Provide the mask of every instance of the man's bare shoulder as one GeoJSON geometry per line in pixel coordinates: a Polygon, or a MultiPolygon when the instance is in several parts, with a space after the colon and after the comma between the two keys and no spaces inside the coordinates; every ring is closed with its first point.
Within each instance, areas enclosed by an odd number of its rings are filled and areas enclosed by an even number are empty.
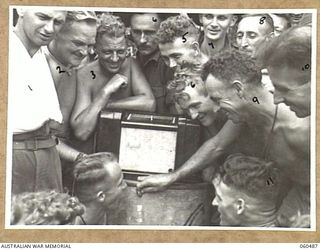
{"type": "Polygon", "coordinates": [[[85,65],[77,70],[78,78],[79,79],[88,81],[89,79],[90,81],[94,79],[101,74],[101,72],[98,60],[97,60],[85,65]]]}

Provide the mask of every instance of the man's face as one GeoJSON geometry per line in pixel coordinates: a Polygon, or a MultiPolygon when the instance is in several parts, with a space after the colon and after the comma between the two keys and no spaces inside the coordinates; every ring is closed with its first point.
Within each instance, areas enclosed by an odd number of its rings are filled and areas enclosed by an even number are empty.
{"type": "Polygon", "coordinates": [[[292,14],[294,13],[290,14],[289,13],[291,25],[294,26],[299,25],[299,23],[301,20],[303,16],[303,14],[292,14]]]}
{"type": "Polygon", "coordinates": [[[216,40],[223,39],[226,35],[229,27],[232,23],[232,15],[212,14],[202,14],[204,15],[200,15],[200,21],[203,25],[204,31],[204,35],[208,38],[206,39],[215,41],[216,40]]]}
{"type": "Polygon", "coordinates": [[[298,70],[293,68],[283,67],[268,67],[269,76],[275,88],[274,95],[274,104],[284,103],[289,106],[291,110],[295,112],[297,116],[301,118],[306,117],[310,115],[310,101],[311,87],[310,74],[309,70],[298,70]]]}
{"type": "Polygon", "coordinates": [[[100,65],[107,71],[111,73],[118,73],[122,65],[126,58],[127,43],[126,42],[125,36],[114,38],[116,37],[108,37],[107,35],[103,35],[97,42],[97,52],[99,59],[100,65]]]}
{"type": "Polygon", "coordinates": [[[75,67],[79,65],[84,58],[88,55],[88,51],[90,47],[94,46],[95,42],[96,31],[96,27],[95,23],[90,24],[84,21],[77,22],[75,21],[62,32],[58,34],[58,37],[56,38],[56,42],[58,57],[65,65],[70,65],[75,67]]]}
{"type": "Polygon", "coordinates": [[[281,33],[287,29],[288,29],[289,22],[288,21],[285,17],[279,16],[274,14],[270,14],[271,18],[272,17],[274,24],[274,34],[275,36],[279,36],[281,33]]]}
{"type": "Polygon", "coordinates": [[[27,10],[25,11],[20,11],[19,15],[23,20],[23,29],[28,40],[34,45],[40,47],[49,44],[51,40],[55,37],[56,33],[61,29],[65,21],[66,17],[66,11],[53,11],[47,10],[35,11],[27,10]]]}
{"type": "Polygon", "coordinates": [[[195,61],[195,57],[197,56],[199,52],[194,48],[190,42],[185,42],[184,44],[182,39],[177,38],[171,43],[159,44],[159,48],[162,56],[165,62],[170,68],[174,68],[179,65],[182,65],[184,61],[185,62],[193,62],[195,61]]]}
{"type": "Polygon", "coordinates": [[[197,119],[204,126],[209,126],[213,124],[216,118],[216,114],[213,110],[213,106],[214,104],[211,100],[209,96],[205,96],[200,94],[196,89],[197,88],[192,88],[191,86],[187,86],[183,92],[188,95],[189,95],[190,99],[185,101],[182,101],[178,103],[183,110],[186,110],[192,119],[197,119]]]}
{"type": "Polygon", "coordinates": [[[132,19],[131,20],[131,27],[132,37],[134,41],[138,48],[139,52],[143,55],[149,55],[153,53],[154,51],[158,49],[158,44],[156,40],[156,33],[160,25],[160,21],[158,16],[157,14],[153,14],[149,13],[151,14],[144,14],[140,15],[140,14],[133,15],[132,19]],[[157,21],[155,22],[152,20],[153,16],[157,21]]]}
{"type": "Polygon", "coordinates": [[[218,210],[220,214],[220,225],[223,226],[238,226],[240,225],[240,221],[239,217],[237,213],[237,207],[238,191],[233,188],[228,186],[222,181],[220,177],[216,177],[212,182],[215,188],[216,194],[214,199],[212,203],[213,206],[218,206],[218,210]]]}
{"type": "Polygon", "coordinates": [[[230,83],[226,83],[216,78],[211,74],[209,74],[205,82],[205,85],[209,95],[214,104],[213,105],[215,113],[220,109],[224,111],[227,117],[235,123],[239,123],[246,120],[246,116],[244,111],[245,105],[245,101],[240,98],[237,94],[234,88],[230,86],[229,87],[230,83]]]}
{"type": "Polygon", "coordinates": [[[111,206],[114,203],[121,198],[124,190],[126,189],[127,185],[123,178],[123,175],[120,167],[118,163],[114,162],[115,163],[108,163],[114,165],[113,170],[110,175],[108,179],[109,184],[105,184],[110,188],[105,193],[105,197],[104,204],[106,208],[111,206]]]}
{"type": "Polygon", "coordinates": [[[270,33],[270,27],[268,23],[264,20],[263,24],[259,24],[260,20],[263,16],[255,16],[253,17],[245,17],[239,22],[236,37],[236,41],[239,48],[239,49],[244,51],[250,55],[254,56],[259,46],[266,41],[267,38],[270,33]]]}

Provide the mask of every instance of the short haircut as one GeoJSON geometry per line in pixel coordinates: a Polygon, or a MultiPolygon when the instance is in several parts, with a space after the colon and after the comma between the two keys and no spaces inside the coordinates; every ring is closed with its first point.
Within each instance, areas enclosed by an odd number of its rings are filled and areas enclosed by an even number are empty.
{"type": "Polygon", "coordinates": [[[199,94],[204,96],[208,96],[208,93],[203,82],[201,78],[201,74],[202,70],[201,64],[196,63],[192,62],[183,62],[181,66],[178,66],[178,67],[175,72],[175,75],[173,80],[169,81],[167,88],[173,92],[175,102],[179,104],[186,101],[190,100],[190,97],[188,93],[184,92],[184,91],[187,86],[191,86],[195,88],[199,94]]]}
{"type": "Polygon", "coordinates": [[[76,197],[72,197],[65,193],[59,193],[55,191],[42,191],[38,192],[29,192],[16,195],[12,196],[11,213],[11,224],[23,223],[25,225],[53,225],[60,224],[60,225],[72,223],[77,216],[81,216],[84,212],[84,205],[82,205],[76,197]]]}
{"type": "Polygon", "coordinates": [[[269,200],[277,203],[281,195],[282,179],[282,174],[273,162],[268,162],[262,159],[255,157],[251,156],[247,156],[241,153],[237,153],[229,156],[224,163],[219,169],[216,175],[220,177],[224,184],[237,190],[244,193],[250,197],[256,198],[258,199],[269,200]]]}
{"type": "Polygon", "coordinates": [[[240,21],[238,22],[241,22],[241,20],[247,17],[260,17],[261,15],[261,19],[263,17],[265,17],[265,19],[263,19],[263,22],[267,23],[269,25],[270,29],[269,33],[274,31],[274,23],[272,17],[268,14],[262,14],[264,13],[258,14],[258,13],[256,14],[246,14],[242,16],[240,21]]]}
{"type": "Polygon", "coordinates": [[[204,65],[202,77],[206,79],[210,73],[216,78],[224,82],[228,82],[230,85],[235,80],[241,80],[247,83],[252,84],[261,85],[261,79],[262,77],[261,72],[261,68],[258,67],[254,59],[249,55],[243,52],[233,49],[227,51],[223,51],[217,54],[213,57],[204,65]]]}
{"type": "Polygon", "coordinates": [[[81,202],[86,201],[88,196],[92,195],[92,187],[98,183],[107,179],[110,178],[110,168],[113,165],[105,166],[109,163],[116,163],[116,157],[111,153],[104,152],[106,153],[98,153],[91,155],[87,158],[77,163],[74,167],[73,176],[74,174],[74,182],[73,186],[75,195],[79,198],[81,202]]]}
{"type": "Polygon", "coordinates": [[[125,37],[126,32],[126,28],[120,17],[108,13],[104,13],[99,17],[100,23],[97,29],[97,34],[96,39],[97,43],[101,38],[102,36],[106,35],[111,38],[114,38],[125,37]]]}
{"type": "Polygon", "coordinates": [[[67,13],[66,20],[61,30],[60,29],[60,33],[67,32],[69,27],[75,22],[81,22],[83,21],[93,25],[96,24],[97,20],[97,18],[94,12],[92,11],[68,11],[67,13]]]}
{"type": "Polygon", "coordinates": [[[307,26],[295,26],[285,31],[278,36],[274,38],[268,43],[263,47],[258,50],[257,56],[262,66],[266,67],[270,66],[275,67],[285,67],[285,66],[299,70],[307,64],[311,65],[311,27],[307,26]]]}
{"type": "Polygon", "coordinates": [[[175,39],[180,38],[187,32],[189,33],[187,35],[195,38],[195,40],[198,40],[200,33],[199,29],[197,28],[195,23],[189,18],[185,16],[179,15],[177,16],[173,16],[168,18],[162,22],[161,21],[160,27],[157,33],[157,38],[158,36],[159,43],[163,44],[167,43],[171,43],[175,41],[175,39]]]}

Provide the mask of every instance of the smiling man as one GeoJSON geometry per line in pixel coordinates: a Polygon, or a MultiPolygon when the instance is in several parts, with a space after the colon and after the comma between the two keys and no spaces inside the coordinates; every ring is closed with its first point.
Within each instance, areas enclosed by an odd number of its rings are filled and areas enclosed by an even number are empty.
{"type": "Polygon", "coordinates": [[[275,87],[274,96],[274,104],[282,103],[286,104],[299,117],[305,117],[310,116],[311,110],[311,46],[311,27],[307,26],[298,26],[290,29],[283,33],[264,48],[259,51],[259,56],[264,66],[268,69],[272,83],[275,87]]]}
{"type": "Polygon", "coordinates": [[[291,182],[292,188],[290,192],[295,194],[289,197],[291,200],[284,203],[289,205],[287,213],[294,215],[299,209],[301,213],[309,214],[310,198],[310,123],[308,118],[300,119],[283,104],[277,106],[273,104],[273,95],[262,86],[260,69],[256,65],[254,59],[243,53],[236,51],[222,53],[211,59],[204,67],[204,75],[206,87],[211,98],[215,103],[215,111],[223,110],[234,123],[241,123],[245,122],[248,126],[251,132],[256,134],[256,138],[260,138],[261,142],[254,141],[255,145],[263,144],[263,149],[260,156],[265,159],[272,159],[283,171],[287,180],[291,182]],[[252,101],[255,96],[259,100],[259,104],[252,101]]]}
{"type": "Polygon", "coordinates": [[[203,25],[204,33],[203,41],[200,41],[201,47],[201,51],[205,54],[210,57],[219,52],[226,49],[230,49],[230,44],[229,40],[228,35],[229,28],[235,24],[236,20],[236,16],[229,14],[223,14],[210,13],[206,14],[201,14],[199,17],[200,23],[203,25]],[[208,45],[211,43],[213,45],[208,45]]]}
{"type": "Polygon", "coordinates": [[[78,71],[77,78],[77,97],[74,109],[71,118],[71,125],[75,132],[76,137],[84,141],[92,134],[96,127],[98,114],[103,108],[124,109],[147,111],[155,111],[155,100],[150,87],[144,75],[136,61],[133,58],[127,57],[127,41],[125,35],[125,27],[120,18],[112,15],[104,15],[98,28],[97,32],[96,49],[99,59],[83,67],[78,71]]]}

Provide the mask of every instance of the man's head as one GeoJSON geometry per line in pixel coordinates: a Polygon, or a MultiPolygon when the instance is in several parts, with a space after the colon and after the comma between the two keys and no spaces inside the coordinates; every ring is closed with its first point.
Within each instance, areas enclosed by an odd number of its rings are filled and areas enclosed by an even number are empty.
{"type": "Polygon", "coordinates": [[[273,37],[274,27],[273,21],[269,14],[256,14],[254,15],[247,15],[243,16],[239,23],[236,35],[236,39],[237,45],[239,49],[244,51],[252,56],[256,56],[255,55],[257,48],[273,37]]]}
{"type": "Polygon", "coordinates": [[[81,216],[84,212],[85,208],[79,201],[76,197],[72,197],[65,193],[59,193],[53,190],[54,191],[50,191],[28,192],[12,196],[11,211],[11,225],[57,225],[74,224],[76,216],[81,216]]]}
{"type": "Polygon", "coordinates": [[[100,65],[107,71],[111,73],[118,73],[122,65],[126,58],[127,50],[128,45],[127,44],[125,33],[125,26],[119,17],[113,15],[107,14],[101,15],[101,22],[97,30],[96,47],[100,65]]]}
{"type": "Polygon", "coordinates": [[[271,18],[272,17],[274,24],[274,36],[279,36],[281,33],[289,28],[290,28],[290,22],[288,14],[270,14],[271,18]]]}
{"type": "Polygon", "coordinates": [[[116,160],[115,156],[111,153],[97,153],[89,156],[82,161],[77,164],[74,169],[74,192],[81,202],[85,204],[92,202],[98,206],[106,209],[119,198],[123,190],[126,188],[126,184],[123,179],[123,175],[120,167],[116,160]]]}
{"type": "Polygon", "coordinates": [[[295,112],[298,117],[305,117],[310,115],[310,102],[311,80],[311,27],[305,26],[298,26],[289,29],[274,39],[266,46],[258,51],[258,58],[262,60],[262,65],[268,69],[270,78],[275,88],[274,95],[274,104],[283,103],[289,106],[291,110],[295,112]]]}
{"type": "Polygon", "coordinates": [[[208,41],[214,41],[218,40],[223,39],[226,37],[229,27],[234,25],[236,21],[236,17],[234,15],[230,14],[218,14],[211,13],[207,14],[200,14],[199,19],[203,26],[204,31],[204,35],[208,41]]]}
{"type": "Polygon", "coordinates": [[[243,122],[253,116],[247,106],[252,104],[251,90],[258,88],[262,88],[261,81],[261,69],[256,66],[254,59],[245,53],[234,50],[230,51],[226,51],[219,53],[213,57],[204,65],[203,72],[203,78],[205,81],[205,85],[209,95],[214,104],[214,111],[217,112],[220,108],[225,112],[229,119],[236,123],[243,122]]]}
{"type": "Polygon", "coordinates": [[[213,103],[210,98],[205,87],[203,82],[200,76],[187,76],[171,81],[168,87],[170,89],[174,89],[175,94],[174,95],[175,102],[177,103],[184,112],[188,113],[192,119],[197,119],[204,126],[209,126],[213,124],[216,118],[216,114],[213,110],[213,103]]]}
{"type": "Polygon", "coordinates": [[[160,26],[161,20],[159,14],[153,13],[140,13],[142,14],[137,13],[132,15],[131,20],[131,31],[132,37],[137,47],[140,54],[144,56],[150,55],[158,49],[158,43],[156,34],[160,26]]]}
{"type": "Polygon", "coordinates": [[[69,11],[67,15],[66,21],[56,38],[52,42],[52,52],[57,59],[62,63],[67,66],[71,66],[75,67],[79,66],[81,62],[88,54],[88,50],[95,45],[96,27],[96,17],[94,12],[88,11],[69,11]]]}
{"type": "Polygon", "coordinates": [[[240,154],[234,154],[229,156],[225,162],[220,168],[213,181],[216,192],[216,196],[212,203],[214,206],[218,206],[218,210],[220,213],[220,225],[229,226],[256,226],[271,223],[275,220],[280,198],[280,187],[281,183],[279,170],[271,163],[255,157],[247,156],[240,154]]]}
{"type": "Polygon", "coordinates": [[[62,27],[66,19],[67,12],[65,11],[46,9],[33,10],[25,9],[17,9],[19,17],[17,24],[17,28],[22,36],[23,43],[29,47],[39,47],[49,44],[62,27]]]}
{"type": "Polygon", "coordinates": [[[201,52],[200,51],[198,40],[200,33],[196,26],[191,19],[185,16],[180,15],[170,17],[161,23],[158,31],[157,36],[159,40],[159,48],[162,56],[167,65],[172,68],[176,67],[177,65],[181,65],[183,61],[187,61],[187,62],[195,60],[195,58],[199,57],[201,52]]]}
{"type": "Polygon", "coordinates": [[[303,16],[303,14],[301,13],[291,13],[289,14],[291,26],[295,26],[299,25],[300,22],[303,16]]]}

